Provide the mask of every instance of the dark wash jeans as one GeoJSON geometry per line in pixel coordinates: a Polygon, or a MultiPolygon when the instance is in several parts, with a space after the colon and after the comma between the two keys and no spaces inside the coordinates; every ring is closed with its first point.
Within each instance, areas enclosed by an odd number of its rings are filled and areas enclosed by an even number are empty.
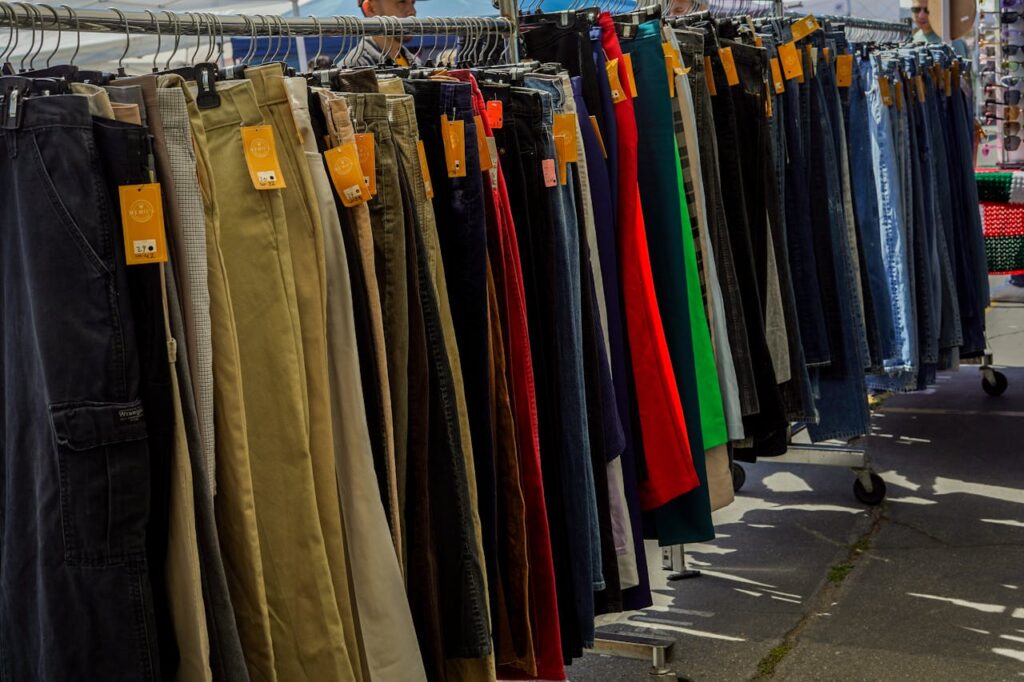
{"type": "MultiPolygon", "coordinates": [[[[433,200],[463,375],[473,447],[479,509],[489,584],[497,585],[495,466],[490,417],[490,370],[486,273],[487,252],[483,189],[478,147],[471,143],[466,143],[466,177],[448,179],[441,130],[441,115],[464,122],[465,139],[470,142],[476,139],[470,84],[464,83],[405,81],[407,92],[415,96],[418,127],[426,148],[435,194],[433,200]]],[[[458,645],[445,646],[451,657],[474,657],[490,652],[489,628],[481,628],[480,621],[486,614],[475,585],[469,585],[459,609],[453,609],[447,589],[443,606],[448,617],[463,617],[458,645]]],[[[493,602],[490,611],[497,612],[493,602]]]]}
{"type": "Polygon", "coordinates": [[[765,240],[752,240],[751,235],[751,219],[765,229],[763,191],[760,175],[757,155],[763,130],[751,122],[756,112],[749,110],[750,101],[739,93],[730,96],[732,89],[744,88],[744,84],[728,86],[715,37],[708,35],[704,46],[711,59],[717,94],[712,100],[718,144],[721,185],[730,188],[736,200],[726,202],[726,216],[740,289],[744,294],[744,310],[760,410],[757,414],[743,417],[746,436],[754,439],[754,449],[737,452],[736,457],[748,461],[755,457],[777,455],[785,451],[785,436],[786,422],[779,390],[765,333],[765,323],[761,301],[765,300],[758,283],[757,276],[767,258],[765,240]],[[739,114],[745,115],[741,126],[739,114]]]}
{"type": "Polygon", "coordinates": [[[703,67],[704,35],[696,32],[676,30],[684,63],[690,69],[689,76],[699,137],[701,166],[707,203],[708,227],[721,287],[726,318],[729,342],[736,371],[742,415],[756,414],[760,409],[757,396],[753,365],[743,309],[744,304],[730,242],[719,169],[719,152],[711,99],[703,67]]]}
{"type": "Polygon", "coordinates": [[[150,460],[146,414],[140,398],[140,371],[121,233],[115,209],[108,198],[85,98],[57,96],[25,101],[21,128],[0,130],[0,262],[5,292],[2,302],[3,338],[0,374],[5,395],[0,432],[0,650],[0,677],[6,680],[62,680],[82,677],[107,680],[159,680],[158,647],[146,552],[146,534],[150,502],[150,460]]]}
{"type": "MultiPolygon", "coordinates": [[[[553,201],[543,200],[557,191],[545,187],[540,162],[547,157],[543,94],[535,90],[512,87],[505,112],[505,126],[495,132],[518,238],[535,378],[541,462],[555,574],[563,656],[567,661],[582,654],[584,636],[580,628],[587,623],[592,629],[593,611],[585,608],[593,597],[588,549],[579,550],[580,540],[588,536],[586,524],[579,524],[570,512],[575,502],[560,456],[564,426],[561,416],[562,390],[560,359],[556,342],[560,297],[551,293],[555,218],[553,201]]],[[[485,84],[484,97],[491,98],[485,84]]]]}

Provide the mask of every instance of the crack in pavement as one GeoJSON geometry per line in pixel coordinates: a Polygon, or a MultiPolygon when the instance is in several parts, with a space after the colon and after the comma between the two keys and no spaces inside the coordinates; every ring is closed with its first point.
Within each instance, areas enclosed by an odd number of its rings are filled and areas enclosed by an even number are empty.
{"type": "MultiPolygon", "coordinates": [[[[757,665],[757,669],[750,678],[751,682],[761,682],[774,679],[778,666],[798,647],[802,633],[817,619],[817,614],[829,611],[841,598],[842,586],[847,576],[837,583],[826,579],[818,591],[806,600],[806,610],[798,622],[783,636],[782,641],[767,654],[757,665]]],[[[870,548],[870,541],[881,531],[883,524],[891,519],[886,513],[888,507],[884,504],[869,510],[867,527],[859,534],[855,540],[847,545],[848,551],[845,557],[836,557],[839,563],[846,563],[852,567],[849,572],[853,572],[860,561],[865,558],[870,548]]],[[[831,544],[842,544],[824,537],[831,544]]],[[[831,565],[825,570],[831,570],[831,565]]]]}

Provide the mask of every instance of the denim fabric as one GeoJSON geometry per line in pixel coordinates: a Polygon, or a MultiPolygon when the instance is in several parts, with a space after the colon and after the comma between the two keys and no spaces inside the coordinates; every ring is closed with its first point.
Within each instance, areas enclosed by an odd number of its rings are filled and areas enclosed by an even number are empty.
{"type": "MultiPolygon", "coordinates": [[[[699,245],[702,272],[709,322],[729,440],[735,441],[744,439],[738,380],[728,333],[727,313],[723,298],[714,249],[711,242],[708,205],[702,171],[702,161],[693,92],[689,78],[676,74],[676,131],[677,141],[681,139],[680,154],[683,166],[684,182],[688,183],[688,200],[692,195],[691,213],[694,217],[694,239],[699,245]]],[[[678,50],[678,39],[673,31],[668,36],[678,50]]],[[[714,488],[710,491],[714,499],[714,488]]]]}
{"type": "MultiPolygon", "coordinates": [[[[414,95],[420,135],[426,146],[435,193],[433,200],[437,223],[446,227],[439,230],[442,257],[446,273],[451,273],[448,290],[462,366],[469,413],[483,543],[489,583],[496,585],[496,496],[495,467],[490,418],[488,312],[486,274],[486,229],[483,200],[483,188],[477,145],[466,144],[466,177],[448,178],[440,126],[442,114],[463,122],[466,140],[476,140],[470,85],[465,83],[405,81],[406,92],[414,95]]],[[[465,601],[460,609],[445,609],[447,639],[446,652],[449,657],[473,658],[490,652],[486,605],[478,601],[482,595],[482,585],[474,585],[463,589],[465,601]]],[[[460,528],[468,544],[472,533],[470,528],[460,528]]],[[[448,600],[448,589],[442,589],[443,597],[448,600]]]]}
{"type": "Polygon", "coordinates": [[[54,96],[25,100],[21,127],[0,131],[0,173],[6,180],[0,187],[0,266],[6,292],[2,310],[4,415],[0,555],[0,673],[6,679],[74,679],[86,669],[92,677],[114,680],[156,680],[161,674],[146,544],[150,505],[150,457],[147,416],[141,400],[139,352],[120,229],[115,210],[104,188],[101,161],[85,97],[54,96]]]}
{"type": "MultiPolygon", "coordinates": [[[[617,410],[618,419],[614,420],[622,426],[622,462],[616,470],[624,477],[628,475],[635,490],[635,448],[631,420],[631,396],[628,388],[631,375],[628,369],[619,286],[615,237],[614,213],[610,206],[611,190],[608,174],[597,133],[591,125],[581,124],[581,130],[588,170],[590,194],[594,202],[596,249],[590,252],[590,259],[597,259],[605,284],[603,291],[606,320],[605,337],[609,340],[607,349],[614,392],[613,409],[617,410]]],[[[619,573],[636,574],[637,548],[631,539],[640,534],[639,525],[635,536],[631,528],[634,517],[638,520],[640,513],[638,496],[626,496],[626,507],[616,511],[617,498],[610,485],[609,491],[613,520],[620,519],[617,528],[628,529],[630,540],[626,558],[621,553],[617,559],[619,573]]],[[[581,123],[587,119],[589,111],[582,97],[582,80],[574,77],[573,84],[577,109],[581,123]]],[[[599,614],[622,609],[621,593],[617,603],[612,603],[606,594],[598,594],[596,607],[599,614]]],[[[627,539],[615,535],[616,546],[622,545],[627,539]]]]}
{"type": "Polygon", "coordinates": [[[819,197],[827,197],[827,201],[818,201],[813,208],[820,278],[826,291],[831,290],[831,299],[835,308],[828,311],[827,322],[832,360],[829,366],[819,370],[819,422],[808,427],[812,441],[817,442],[833,438],[846,439],[865,434],[869,425],[863,362],[859,338],[863,331],[855,290],[857,285],[842,198],[839,162],[834,142],[835,138],[828,112],[827,85],[834,85],[829,78],[822,78],[822,72],[832,72],[822,59],[821,70],[805,70],[805,79],[811,86],[810,116],[811,140],[811,177],[818,181],[812,191],[819,197]]]}
{"type": "MultiPolygon", "coordinates": [[[[937,189],[932,159],[931,141],[926,117],[922,115],[921,108],[904,106],[902,115],[906,117],[909,135],[910,166],[913,185],[912,206],[914,221],[914,247],[915,261],[917,314],[922,366],[938,363],[939,325],[941,297],[937,238],[937,225],[935,193],[937,189]]],[[[934,91],[934,85],[930,77],[925,74],[925,89],[934,91]]],[[[904,69],[908,66],[904,59],[904,69]]]]}
{"type": "MultiPolygon", "coordinates": [[[[811,223],[811,196],[806,190],[785,192],[785,217],[787,229],[787,247],[796,297],[797,314],[806,363],[810,367],[826,365],[830,360],[825,318],[811,223]]],[[[802,94],[807,86],[801,86],[795,79],[786,82],[783,104],[786,150],[785,186],[793,188],[809,187],[808,151],[805,137],[808,125],[802,94]]]]}
{"type": "Polygon", "coordinates": [[[509,95],[505,112],[505,125],[495,135],[501,158],[518,239],[536,387],[537,412],[543,480],[557,590],[557,596],[563,655],[568,659],[584,647],[581,621],[593,623],[593,603],[591,563],[578,558],[590,556],[589,533],[575,532],[580,528],[589,528],[589,515],[574,494],[561,417],[562,395],[567,389],[561,381],[567,373],[560,370],[563,360],[557,338],[563,312],[551,304],[551,289],[559,243],[555,238],[555,199],[559,191],[545,187],[541,162],[554,156],[550,142],[550,118],[543,101],[551,96],[536,90],[514,87],[509,95]]]}
{"type": "MultiPolygon", "coordinates": [[[[780,387],[786,411],[786,417],[791,421],[811,422],[817,420],[811,383],[802,341],[792,267],[788,251],[788,224],[785,212],[786,192],[786,135],[784,118],[787,114],[784,98],[769,91],[767,96],[772,98],[773,115],[767,120],[768,144],[765,153],[765,190],[774,259],[780,284],[790,363],[790,380],[780,387]]],[[[763,39],[769,57],[776,54],[772,37],[763,39]]]]}
{"type": "MultiPolygon", "coordinates": [[[[880,57],[873,56],[859,61],[860,86],[865,93],[868,108],[872,164],[876,170],[875,187],[878,204],[879,226],[884,275],[888,284],[891,304],[888,315],[892,330],[892,353],[884,357],[884,369],[891,374],[915,371],[918,364],[917,337],[910,271],[908,230],[903,212],[903,190],[897,152],[899,142],[892,119],[893,110],[884,104],[877,80],[883,72],[880,57]]],[[[886,381],[877,382],[872,378],[871,385],[887,385],[886,381]]]]}
{"type": "Polygon", "coordinates": [[[693,94],[694,110],[700,143],[701,171],[704,183],[710,237],[722,291],[728,335],[738,385],[741,409],[743,416],[755,414],[759,411],[753,364],[747,333],[743,305],[744,294],[740,287],[729,237],[720,177],[718,145],[711,100],[703,67],[704,36],[700,33],[676,30],[675,35],[679,41],[681,55],[689,71],[689,78],[693,94]]]}
{"type": "MultiPolygon", "coordinates": [[[[556,317],[558,335],[559,380],[563,387],[561,407],[562,422],[562,444],[560,450],[566,484],[570,484],[578,497],[572,504],[570,525],[580,537],[578,547],[587,551],[574,554],[574,564],[581,564],[590,556],[590,569],[585,574],[575,569],[575,588],[578,592],[577,605],[584,645],[592,640],[592,595],[582,596],[584,575],[590,575],[590,590],[604,589],[600,570],[600,539],[586,408],[585,375],[583,364],[582,313],[578,236],[571,182],[554,187],[551,193],[553,242],[548,267],[552,269],[553,298],[561,302],[556,317]]],[[[551,134],[554,113],[562,106],[561,92],[553,83],[534,78],[527,78],[527,86],[542,92],[543,124],[544,133],[538,141],[543,159],[556,159],[554,144],[551,134]]]]}
{"type": "Polygon", "coordinates": [[[977,209],[977,185],[971,180],[974,176],[972,147],[973,109],[966,94],[959,88],[954,88],[954,96],[949,99],[949,117],[951,123],[946,132],[951,136],[948,147],[951,163],[950,168],[956,179],[955,185],[962,194],[958,219],[954,220],[957,266],[957,292],[964,339],[960,357],[979,357],[985,350],[985,311],[990,301],[989,283],[985,261],[980,215],[977,209]]]}
{"type": "Polygon", "coordinates": [[[708,35],[704,51],[709,52],[718,96],[712,98],[718,144],[722,188],[729,187],[732,199],[725,204],[727,222],[740,288],[744,293],[744,313],[754,368],[759,407],[758,414],[744,417],[744,428],[748,439],[753,438],[754,447],[737,454],[738,458],[750,459],[760,456],[778,455],[785,451],[786,429],[787,424],[765,332],[763,287],[758,284],[759,273],[765,272],[767,253],[765,238],[752,239],[752,227],[748,206],[755,211],[755,222],[768,231],[764,218],[763,179],[759,173],[762,126],[746,125],[749,120],[756,120],[763,105],[759,97],[749,98],[740,93],[731,93],[732,89],[745,90],[743,86],[729,86],[714,36],[708,35]],[[741,114],[745,125],[739,125],[741,114]]]}
{"type": "MultiPolygon", "coordinates": [[[[931,174],[931,190],[934,220],[933,227],[934,254],[930,255],[936,274],[932,283],[932,297],[938,311],[937,330],[940,354],[960,346],[963,340],[959,312],[956,301],[955,276],[949,248],[952,237],[953,197],[946,144],[945,95],[926,88],[926,93],[931,94],[922,104],[908,94],[908,105],[914,106],[921,116],[922,128],[927,138],[927,146],[931,153],[931,157],[923,157],[922,161],[931,174]]],[[[919,51],[916,68],[920,69],[925,62],[926,51],[919,51]]],[[[957,201],[961,197],[957,191],[957,201]]]]}
{"type": "MultiPolygon", "coordinates": [[[[827,60],[819,51],[820,68],[817,70],[821,78],[836,146],[836,156],[839,166],[839,184],[841,191],[843,216],[846,228],[846,247],[850,253],[850,264],[853,275],[852,290],[856,298],[855,315],[855,339],[861,358],[862,368],[867,369],[872,365],[865,316],[865,301],[862,285],[861,262],[857,237],[852,194],[850,183],[848,146],[841,99],[832,65],[834,57],[827,60]]],[[[837,49],[834,34],[813,35],[815,44],[820,48],[828,48],[833,56],[837,54],[837,49]]]]}
{"type": "Polygon", "coordinates": [[[588,36],[591,28],[582,17],[569,17],[567,22],[544,21],[536,25],[523,25],[522,38],[528,55],[533,59],[543,62],[557,63],[568,72],[571,77],[579,77],[583,80],[582,98],[586,105],[586,110],[597,118],[598,124],[603,130],[607,124],[608,117],[601,104],[601,95],[598,83],[606,80],[592,57],[592,50],[588,36]]]}
{"type": "Polygon", "coordinates": [[[847,88],[849,113],[847,119],[847,128],[854,206],[868,291],[878,342],[879,363],[895,355],[895,337],[892,310],[892,296],[886,269],[879,220],[878,193],[876,189],[876,167],[872,159],[871,124],[862,68],[853,68],[851,86],[847,88]]]}

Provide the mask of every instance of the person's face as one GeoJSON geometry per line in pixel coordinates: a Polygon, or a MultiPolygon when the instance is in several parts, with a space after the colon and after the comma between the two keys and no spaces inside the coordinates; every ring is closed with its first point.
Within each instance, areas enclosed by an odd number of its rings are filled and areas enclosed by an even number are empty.
{"type": "Polygon", "coordinates": [[[406,17],[416,17],[415,0],[371,0],[368,4],[369,11],[365,14],[368,16],[392,16],[401,18],[406,17]]]}
{"type": "Polygon", "coordinates": [[[930,19],[926,0],[914,0],[912,7],[913,20],[918,28],[926,32],[931,32],[930,19]]]}
{"type": "Polygon", "coordinates": [[[666,13],[669,16],[681,16],[699,10],[699,2],[696,0],[671,0],[666,13]]]}

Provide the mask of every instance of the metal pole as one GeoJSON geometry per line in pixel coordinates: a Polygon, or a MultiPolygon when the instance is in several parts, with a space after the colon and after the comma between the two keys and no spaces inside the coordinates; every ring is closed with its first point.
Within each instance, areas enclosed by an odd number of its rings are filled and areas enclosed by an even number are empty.
{"type": "Polygon", "coordinates": [[[509,43],[510,61],[513,63],[519,63],[518,24],[518,0],[499,0],[498,4],[498,8],[501,15],[510,22],[511,26],[509,37],[509,43]]]}
{"type": "MultiPolygon", "coordinates": [[[[78,30],[84,33],[124,33],[126,24],[132,35],[143,34],[156,35],[159,30],[165,37],[178,31],[189,21],[179,15],[177,23],[162,13],[153,16],[140,11],[122,11],[121,15],[109,10],[84,9],[58,10],[57,16],[45,9],[38,16],[20,5],[8,4],[8,13],[0,16],[0,26],[9,26],[13,10],[13,24],[18,28],[41,30],[78,30]]],[[[501,17],[466,18],[388,18],[388,23],[376,17],[358,17],[359,28],[339,26],[333,21],[321,20],[319,26],[309,17],[292,18],[287,17],[281,19],[293,35],[354,35],[378,36],[391,35],[397,30],[409,35],[466,35],[478,33],[482,27],[488,32],[509,35],[515,30],[515,21],[501,17]]],[[[244,20],[240,14],[218,14],[217,33],[227,36],[251,36],[252,26],[244,20]]]]}
{"type": "MultiPolygon", "coordinates": [[[[295,38],[299,65],[300,70],[305,69],[308,62],[307,54],[305,44],[305,37],[297,35],[295,38]]],[[[293,14],[296,18],[300,16],[299,4],[298,0],[292,0],[292,6],[293,14]]]]}

